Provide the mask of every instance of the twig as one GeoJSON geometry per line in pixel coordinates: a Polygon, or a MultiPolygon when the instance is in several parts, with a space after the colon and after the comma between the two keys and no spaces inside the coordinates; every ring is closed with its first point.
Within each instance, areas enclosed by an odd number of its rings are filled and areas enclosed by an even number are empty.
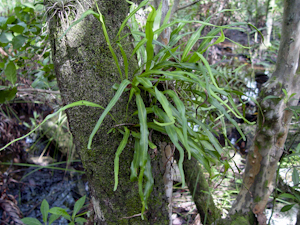
{"type": "Polygon", "coordinates": [[[38,92],[43,93],[56,94],[60,94],[60,91],[55,91],[40,89],[31,88],[27,88],[25,89],[18,89],[18,92],[38,92]]]}
{"type": "Polygon", "coordinates": [[[174,12],[176,12],[180,10],[184,9],[193,5],[199,2],[200,2],[200,0],[196,0],[196,1],[181,7],[177,8],[178,9],[174,12]]]}
{"type": "MultiPolygon", "coordinates": [[[[136,214],[132,216],[127,217],[123,217],[118,220],[124,219],[128,219],[136,217],[141,216],[141,213],[137,214],[136,214]]],[[[146,214],[148,212],[146,211],[142,214],[146,214]]]]}

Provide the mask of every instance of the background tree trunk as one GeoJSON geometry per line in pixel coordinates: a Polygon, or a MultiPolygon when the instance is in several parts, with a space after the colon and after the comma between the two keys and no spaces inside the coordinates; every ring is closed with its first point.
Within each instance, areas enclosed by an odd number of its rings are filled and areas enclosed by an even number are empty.
{"type": "Polygon", "coordinates": [[[299,73],[297,72],[300,47],[300,0],[286,0],[282,28],[282,33],[280,47],[277,60],[276,70],[271,77],[262,90],[259,101],[262,110],[259,114],[254,145],[248,155],[246,167],[243,180],[243,186],[230,212],[232,214],[239,212],[243,214],[250,213],[257,215],[258,224],[266,224],[266,219],[263,213],[268,199],[274,188],[274,180],[278,162],[284,150],[284,144],[287,136],[292,115],[291,111],[285,109],[289,106],[297,105],[300,94],[300,90],[299,73]],[[287,96],[284,94],[283,89],[287,91],[287,96]],[[294,92],[295,94],[290,100],[289,98],[294,92]]]}
{"type": "MultiPolygon", "coordinates": [[[[160,169],[161,163],[161,157],[154,157],[152,163],[154,182],[154,188],[148,203],[149,207],[143,222],[139,214],[142,206],[138,191],[137,183],[130,181],[130,167],[133,156],[133,145],[132,141],[123,151],[120,157],[119,182],[118,188],[114,193],[114,158],[116,150],[123,137],[119,132],[106,134],[115,125],[123,123],[137,123],[137,118],[125,118],[128,93],[122,96],[111,112],[117,122],[113,121],[111,117],[107,116],[93,140],[92,149],[87,149],[88,139],[103,110],[89,107],[77,107],[69,109],[67,113],[70,129],[74,137],[74,141],[79,152],[88,178],[92,204],[95,212],[94,223],[100,224],[169,224],[167,200],[164,196],[163,174],[160,169]]],[[[88,16],[81,22],[72,28],[62,39],[58,39],[67,28],[57,14],[50,20],[50,36],[54,62],[58,83],[64,104],[68,104],[76,101],[83,100],[94,102],[106,107],[116,91],[112,89],[113,83],[120,83],[120,77],[111,54],[105,41],[100,22],[92,16],[88,16]]],[[[105,19],[108,34],[113,46],[115,37],[122,22],[127,15],[129,6],[124,0],[102,0],[97,3],[105,19]]],[[[81,7],[85,10],[90,8],[97,12],[94,1],[84,0],[76,8],[78,16],[82,14],[81,7]]],[[[135,60],[131,58],[129,65],[131,77],[137,66],[135,60]]],[[[124,48],[129,60],[133,46],[124,44],[124,48]]],[[[122,66],[122,58],[120,52],[116,53],[122,66]]],[[[130,106],[128,115],[131,115],[135,108],[130,106]]],[[[127,38],[123,43],[132,43],[127,38]]],[[[51,2],[45,2],[48,7],[51,2]]],[[[70,17],[75,16],[71,12],[70,17]]]]}
{"type": "Polygon", "coordinates": [[[203,224],[210,224],[221,217],[221,213],[219,209],[215,205],[214,201],[211,194],[209,190],[209,186],[202,167],[197,160],[192,157],[189,161],[186,156],[183,165],[187,185],[192,196],[203,224]]]}

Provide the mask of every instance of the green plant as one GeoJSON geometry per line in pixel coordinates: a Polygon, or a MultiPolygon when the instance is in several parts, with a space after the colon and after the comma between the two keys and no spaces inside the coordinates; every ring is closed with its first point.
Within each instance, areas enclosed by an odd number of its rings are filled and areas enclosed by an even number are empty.
{"type": "MultiPolygon", "coordinates": [[[[157,11],[152,6],[152,11],[148,14],[145,30],[140,28],[135,18],[135,13],[149,2],[145,0],[138,7],[132,6],[130,13],[123,22],[113,44],[109,39],[106,29],[104,19],[98,7],[96,12],[88,10],[66,30],[64,34],[72,27],[89,15],[93,15],[101,22],[103,31],[108,47],[111,52],[120,75],[120,84],[115,84],[116,93],[106,108],[94,103],[83,101],[74,102],[60,109],[57,113],[68,108],[81,105],[96,107],[104,109],[88,140],[88,149],[92,149],[92,140],[104,119],[123,93],[129,91],[128,103],[135,98],[135,102],[137,110],[132,116],[137,116],[140,122],[132,127],[139,128],[139,133],[125,126],[123,130],[117,126],[110,131],[123,133],[123,138],[116,152],[114,161],[115,175],[114,191],[118,185],[119,157],[126,145],[131,134],[135,143],[133,160],[131,164],[131,173],[130,180],[138,182],[138,189],[142,204],[142,218],[147,205],[147,201],[152,190],[153,180],[148,148],[155,149],[156,145],[149,140],[149,129],[166,134],[180,153],[178,164],[184,187],[185,183],[182,163],[186,149],[189,158],[195,157],[212,176],[211,165],[217,162],[225,163],[225,171],[229,168],[228,160],[223,160],[221,155],[226,154],[221,147],[214,135],[216,133],[213,129],[214,124],[221,120],[221,126],[225,126],[224,117],[234,125],[244,139],[244,134],[232,116],[242,119],[249,123],[239,111],[231,95],[242,96],[242,92],[234,90],[227,86],[221,88],[214,72],[208,62],[203,55],[209,47],[225,40],[223,30],[232,26],[216,26],[209,23],[210,17],[205,21],[174,20],[173,22],[167,23],[171,13],[171,9],[160,27],[161,5],[157,11]],[[135,40],[134,47],[131,57],[137,55],[139,67],[135,74],[128,75],[128,58],[123,49],[122,40],[130,34],[121,35],[126,25],[128,25],[135,40]],[[173,27],[169,43],[165,45],[156,41],[156,37],[168,27],[173,27]],[[182,28],[186,25],[191,23],[201,24],[198,30],[188,33],[181,33],[182,28]],[[124,67],[122,69],[115,52],[116,47],[122,53],[124,67]],[[213,28],[205,37],[200,35],[206,25],[213,28]],[[191,35],[188,41],[179,45],[178,40],[187,35],[191,35]],[[144,102],[142,95],[150,96],[151,103],[144,102]],[[154,55],[154,44],[161,47],[158,53],[154,55]],[[213,125],[207,125],[207,120],[215,121],[213,125]],[[199,40],[203,41],[197,46],[199,40]]],[[[54,116],[49,114],[46,120],[54,116]]],[[[34,128],[27,136],[38,128],[34,128]]]]}
{"type": "Polygon", "coordinates": [[[30,118],[31,124],[31,125],[25,122],[23,123],[26,127],[30,129],[35,129],[33,128],[37,127],[39,118],[40,117],[40,113],[39,115],[35,110],[33,113],[33,118],[30,118]]]}
{"type": "Polygon", "coordinates": [[[34,4],[30,3],[17,4],[7,16],[0,16],[0,28],[1,32],[0,37],[0,48],[1,52],[0,59],[0,72],[1,76],[0,81],[0,104],[14,99],[17,92],[17,86],[21,84],[18,81],[18,76],[33,79],[35,75],[37,80],[33,83],[33,87],[40,88],[56,87],[56,83],[52,81],[55,78],[53,72],[53,64],[51,63],[49,47],[48,42],[47,44],[48,35],[42,32],[43,26],[43,18],[42,13],[43,7],[40,1],[34,4]]]}
{"type": "MultiPolygon", "coordinates": [[[[69,215],[66,210],[60,207],[54,207],[50,209],[49,210],[49,205],[45,198],[42,202],[40,209],[41,213],[42,213],[43,221],[45,225],[49,224],[50,225],[61,216],[65,218],[70,221],[69,225],[82,224],[87,221],[82,216],[86,214],[86,212],[77,215],[77,214],[83,206],[85,202],[86,196],[83,196],[75,203],[73,211],[72,216],[69,215]],[[48,213],[49,213],[53,214],[49,217],[49,222],[48,219],[48,213]]],[[[22,219],[22,222],[29,225],[41,225],[42,223],[38,220],[35,218],[27,217],[22,219]]]]}

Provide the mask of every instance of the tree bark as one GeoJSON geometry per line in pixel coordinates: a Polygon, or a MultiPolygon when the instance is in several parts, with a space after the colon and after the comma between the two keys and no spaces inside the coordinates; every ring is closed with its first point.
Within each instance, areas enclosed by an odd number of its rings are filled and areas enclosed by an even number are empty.
{"type": "Polygon", "coordinates": [[[278,162],[283,152],[285,141],[288,133],[290,120],[291,122],[292,112],[286,107],[297,105],[300,94],[299,72],[297,72],[300,48],[300,0],[286,0],[283,20],[281,41],[277,61],[276,70],[264,87],[260,95],[259,100],[262,111],[259,114],[254,145],[248,155],[246,167],[243,179],[243,186],[237,198],[230,211],[231,215],[238,213],[246,214],[251,213],[256,215],[259,224],[266,224],[266,219],[263,213],[268,199],[274,188],[274,180],[278,162]],[[286,90],[287,96],[286,95],[283,90],[286,90]],[[294,93],[293,97],[289,98],[294,93]]]}
{"type": "Polygon", "coordinates": [[[275,3],[276,5],[275,0],[269,0],[268,3],[269,3],[268,6],[266,14],[266,29],[264,37],[264,41],[261,43],[260,48],[261,51],[266,49],[271,46],[271,41],[270,43],[271,37],[271,35],[273,24],[274,13],[275,3]]]}
{"type": "MultiPolygon", "coordinates": [[[[95,224],[169,224],[168,211],[168,202],[164,195],[163,174],[161,170],[161,157],[153,157],[152,162],[154,185],[148,204],[149,208],[145,214],[145,220],[142,220],[140,214],[142,206],[138,191],[137,183],[130,181],[130,167],[133,156],[133,141],[131,140],[120,156],[119,183],[117,190],[113,192],[114,182],[114,159],[117,148],[122,139],[122,135],[118,132],[107,133],[115,125],[125,123],[137,123],[137,118],[125,117],[128,98],[128,93],[124,93],[111,111],[116,123],[110,116],[106,117],[93,140],[92,149],[87,149],[88,139],[103,110],[84,106],[72,108],[67,111],[70,130],[74,137],[75,145],[80,154],[88,179],[94,213],[94,217],[90,218],[95,224]]],[[[99,104],[105,108],[116,92],[111,88],[116,83],[120,83],[121,79],[104,37],[100,22],[94,17],[90,15],[71,29],[62,39],[58,39],[65,31],[67,27],[60,17],[66,14],[60,14],[58,10],[51,20],[49,25],[51,45],[54,65],[63,102],[65,105],[80,100],[85,100],[99,104]]],[[[96,2],[104,17],[108,34],[114,49],[118,46],[113,41],[122,22],[128,14],[128,4],[122,0],[102,0],[96,2]]],[[[69,20],[74,19],[75,11],[77,16],[88,9],[97,10],[94,2],[89,0],[82,0],[79,5],[74,1],[75,8],[71,7],[72,11],[69,16],[69,20]]],[[[128,57],[130,70],[129,78],[130,80],[138,64],[130,55],[134,46],[127,44],[133,42],[128,38],[123,40],[123,47],[128,57]]],[[[137,109],[131,105],[127,115],[131,114],[137,109]]],[[[122,66],[122,60],[121,53],[117,52],[117,57],[122,66]]],[[[53,10],[49,10],[47,14],[52,15],[53,10]]],[[[46,5],[52,4],[49,0],[46,5]]]]}

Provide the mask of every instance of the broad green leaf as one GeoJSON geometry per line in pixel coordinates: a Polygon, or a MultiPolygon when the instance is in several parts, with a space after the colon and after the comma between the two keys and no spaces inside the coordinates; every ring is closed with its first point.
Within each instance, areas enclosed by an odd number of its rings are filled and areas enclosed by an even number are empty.
{"type": "Polygon", "coordinates": [[[5,73],[7,80],[8,80],[13,84],[15,84],[17,80],[17,72],[16,67],[13,61],[10,61],[7,65],[5,69],[5,73]]]}
{"type": "Polygon", "coordinates": [[[140,135],[141,133],[140,141],[141,151],[139,156],[140,162],[140,166],[144,168],[147,160],[148,144],[148,137],[149,133],[147,123],[147,112],[143,101],[139,93],[135,93],[136,97],[136,102],[138,110],[138,114],[140,127],[140,135]]]}
{"type": "Polygon", "coordinates": [[[24,22],[20,22],[20,23],[14,25],[8,28],[10,29],[10,30],[16,33],[20,33],[19,34],[23,33],[23,32],[27,26],[24,22]]]}
{"type": "Polygon", "coordinates": [[[0,36],[0,42],[3,43],[7,43],[11,42],[14,36],[9,32],[7,32],[3,31],[0,36]]]}
{"type": "Polygon", "coordinates": [[[114,172],[115,180],[114,191],[116,191],[118,184],[118,180],[119,164],[119,157],[125,147],[126,147],[130,133],[129,129],[126,127],[124,127],[125,131],[123,138],[115,154],[114,163],[114,172]]]}
{"type": "Polygon", "coordinates": [[[86,219],[81,217],[77,217],[76,219],[75,217],[75,222],[82,223],[84,223],[88,221],[86,219]]]}
{"type": "Polygon", "coordinates": [[[155,19],[156,13],[155,7],[151,6],[152,10],[148,16],[146,24],[145,32],[147,41],[146,46],[147,55],[146,70],[147,72],[150,68],[152,63],[152,60],[154,52],[153,44],[152,43],[154,34],[153,29],[153,24],[155,19]]]}
{"type": "Polygon", "coordinates": [[[2,17],[1,15],[0,20],[0,27],[3,31],[4,30],[4,26],[5,26],[8,18],[6,17],[2,17]]]}
{"type": "Polygon", "coordinates": [[[286,205],[283,207],[282,207],[280,211],[283,212],[289,211],[295,204],[289,204],[291,205],[286,205]]]}
{"type": "Polygon", "coordinates": [[[42,202],[40,210],[42,214],[43,220],[43,221],[46,225],[48,218],[49,205],[48,202],[44,199],[42,202]]]}
{"type": "Polygon", "coordinates": [[[124,91],[124,90],[130,83],[130,81],[126,79],[124,80],[123,80],[119,87],[119,88],[115,95],[109,103],[107,107],[106,107],[104,111],[101,115],[89,138],[87,149],[91,149],[92,140],[96,133],[100,127],[102,123],[102,122],[108,113],[111,109],[116,103],[124,91]]]}
{"type": "Polygon", "coordinates": [[[76,202],[74,206],[73,212],[72,215],[72,219],[73,221],[76,215],[83,206],[85,202],[86,198],[85,194],[83,197],[82,197],[78,200],[76,202]]]}
{"type": "Polygon", "coordinates": [[[22,47],[25,42],[26,42],[27,38],[21,35],[17,35],[19,36],[15,36],[12,41],[13,49],[18,49],[22,47]]]}
{"type": "Polygon", "coordinates": [[[57,215],[63,216],[65,218],[71,221],[71,217],[67,212],[66,210],[60,207],[54,207],[50,209],[49,212],[50,213],[57,215]]]}
{"type": "Polygon", "coordinates": [[[21,219],[22,222],[27,225],[42,225],[42,223],[38,220],[35,218],[28,217],[21,219]]]}
{"type": "Polygon", "coordinates": [[[292,179],[295,187],[296,186],[299,184],[299,174],[297,169],[295,168],[293,168],[292,177],[292,179]]]}
{"type": "MultiPolygon", "coordinates": [[[[17,18],[13,15],[9,17],[8,18],[6,22],[7,26],[9,24],[13,24],[16,20],[17,18]]],[[[15,10],[17,8],[16,6],[15,10]]]]}
{"type": "Polygon", "coordinates": [[[12,88],[4,90],[0,90],[0,103],[4,103],[12,100],[15,98],[17,91],[17,87],[13,87],[15,88],[12,88]]]}
{"type": "Polygon", "coordinates": [[[52,214],[49,219],[49,225],[50,225],[61,216],[59,215],[52,214]]]}

